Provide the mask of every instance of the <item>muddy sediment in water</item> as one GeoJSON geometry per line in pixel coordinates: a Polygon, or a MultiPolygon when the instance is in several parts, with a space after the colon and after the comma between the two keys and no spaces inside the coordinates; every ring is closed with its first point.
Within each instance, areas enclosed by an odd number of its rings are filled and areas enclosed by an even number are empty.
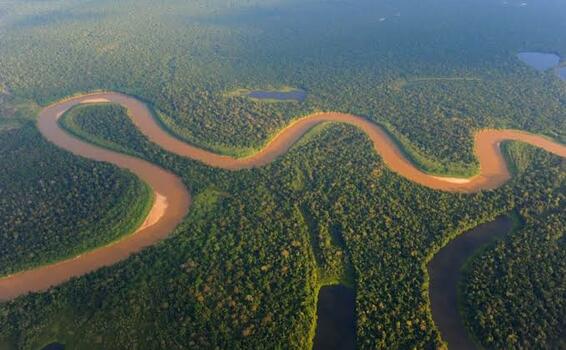
{"type": "Polygon", "coordinates": [[[25,271],[0,279],[0,300],[11,299],[29,292],[42,291],[76,277],[120,261],[168,236],[187,214],[190,204],[190,195],[179,177],[149,162],[87,143],[64,131],[57,123],[58,118],[72,107],[80,104],[112,102],[125,107],[136,127],[151,141],[170,152],[199,161],[209,166],[232,170],[251,168],[267,165],[286,152],[307,132],[315,126],[324,122],[339,122],[349,124],[359,128],[370,138],[376,151],[391,170],[411,181],[433,189],[451,192],[474,192],[497,188],[507,181],[511,176],[500,148],[501,142],[509,140],[522,141],[566,158],[566,146],[553,142],[546,138],[515,130],[483,130],[475,134],[475,152],[480,164],[480,173],[468,179],[440,177],[424,173],[413,165],[383,129],[369,120],[349,114],[331,112],[314,114],[297,120],[285,128],[262,149],[249,157],[239,159],[213,153],[182,141],[161,128],[146,105],[137,99],[120,93],[104,92],[75,97],[49,106],[41,111],[38,121],[38,128],[44,137],[58,146],[80,156],[94,160],[108,162],[131,171],[152,188],[157,199],[145,223],[134,233],[113,244],[90,251],[75,258],[25,271]]]}

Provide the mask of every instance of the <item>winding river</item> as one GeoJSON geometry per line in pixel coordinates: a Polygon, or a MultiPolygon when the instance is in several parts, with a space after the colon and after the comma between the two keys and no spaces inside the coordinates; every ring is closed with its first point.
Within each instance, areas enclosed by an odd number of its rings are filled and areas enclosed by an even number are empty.
{"type": "Polygon", "coordinates": [[[468,332],[459,313],[460,309],[458,303],[458,289],[463,277],[463,268],[466,262],[481,248],[495,239],[503,236],[510,232],[513,226],[513,220],[506,216],[501,216],[491,222],[480,225],[460,235],[451,241],[435,255],[428,265],[428,270],[430,278],[429,293],[433,320],[440,332],[442,337],[448,344],[450,349],[467,350],[475,350],[477,347],[468,332]]]}
{"type": "Polygon", "coordinates": [[[73,97],[46,107],[39,114],[38,127],[43,136],[56,145],[77,155],[94,160],[108,162],[130,171],[137,175],[153,189],[156,199],[143,225],[133,233],[112,244],[92,250],[77,257],[14,274],[0,279],[0,300],[9,300],[31,292],[39,292],[105,266],[114,264],[168,236],[187,214],[191,203],[190,195],[179,177],[147,161],[99,147],[81,140],[61,129],[57,122],[61,115],[77,104],[115,103],[127,108],[134,124],[147,138],[167,151],[199,161],[209,166],[232,170],[237,170],[267,165],[286,152],[310,129],[323,122],[338,122],[352,125],[365,132],[372,142],[375,150],[391,170],[411,181],[436,190],[467,193],[498,188],[512,177],[500,149],[501,142],[511,140],[521,141],[538,147],[562,157],[566,157],[566,147],[543,137],[516,130],[481,130],[475,134],[475,152],[480,165],[480,174],[466,179],[434,176],[421,171],[410,162],[396,144],[381,127],[364,118],[349,114],[331,112],[317,113],[296,120],[274,137],[263,149],[248,157],[239,159],[213,153],[181,141],[162,129],[145,104],[135,98],[116,92],[102,92],[73,97]]]}

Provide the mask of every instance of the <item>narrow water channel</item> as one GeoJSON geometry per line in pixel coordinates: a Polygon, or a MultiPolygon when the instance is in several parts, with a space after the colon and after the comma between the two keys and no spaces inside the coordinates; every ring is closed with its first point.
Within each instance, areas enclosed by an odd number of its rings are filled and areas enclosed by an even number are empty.
{"type": "Polygon", "coordinates": [[[443,339],[448,342],[449,349],[466,350],[473,350],[477,349],[466,329],[459,311],[458,302],[458,287],[462,279],[462,269],[467,260],[475,254],[478,250],[494,240],[503,236],[510,232],[513,226],[512,219],[506,216],[502,216],[491,222],[480,225],[475,228],[460,235],[437,253],[428,266],[428,270],[430,278],[429,291],[433,319],[440,332],[443,339]]]}
{"type": "Polygon", "coordinates": [[[474,136],[474,151],[478,160],[480,173],[469,178],[440,177],[425,173],[413,164],[384,129],[365,118],[349,114],[333,112],[315,113],[296,120],[282,130],[259,151],[245,158],[236,158],[214,153],[182,141],[164,130],[146,105],[134,98],[120,93],[101,92],[78,96],[52,104],[41,111],[38,118],[37,127],[45,138],[56,145],[75,154],[92,160],[108,162],[131,171],[152,187],[157,198],[144,224],[135,232],[112,244],[84,253],[77,257],[42,266],[0,278],[0,302],[10,300],[30,292],[40,292],[105,266],[112,265],[167,237],[185,217],[191,204],[191,198],[183,182],[178,176],[144,160],[115,152],[83,141],[61,129],[58,123],[59,117],[71,108],[80,104],[105,103],[117,103],[128,109],[132,122],[148,139],[167,151],[201,162],[206,165],[229,170],[239,170],[265,166],[286,153],[301,137],[315,126],[325,122],[336,122],[349,124],[362,130],[372,142],[374,150],[390,170],[411,181],[429,188],[450,192],[462,192],[469,193],[498,188],[512,177],[500,148],[501,142],[511,140],[519,141],[536,146],[566,159],[566,145],[554,142],[548,138],[516,130],[501,130],[487,129],[476,132],[474,136]]]}
{"type": "Polygon", "coordinates": [[[313,348],[315,350],[350,350],[355,349],[355,294],[354,290],[343,285],[333,285],[320,288],[317,309],[317,325],[313,348]]]}
{"type": "Polygon", "coordinates": [[[52,343],[42,348],[42,350],[65,350],[65,346],[63,344],[57,343],[52,343]]]}

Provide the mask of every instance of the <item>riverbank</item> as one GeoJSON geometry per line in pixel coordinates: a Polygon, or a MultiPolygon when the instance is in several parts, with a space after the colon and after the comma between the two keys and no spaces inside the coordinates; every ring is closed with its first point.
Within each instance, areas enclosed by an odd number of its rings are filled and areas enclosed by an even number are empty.
{"type": "Polygon", "coordinates": [[[472,229],[463,233],[454,239],[439,251],[427,265],[430,280],[429,287],[429,296],[431,304],[432,317],[441,334],[443,340],[447,342],[450,349],[474,350],[478,348],[468,332],[460,312],[459,301],[460,297],[459,287],[463,277],[465,266],[469,259],[476,255],[491,242],[508,234],[516,227],[515,221],[510,216],[501,216],[490,222],[479,225],[472,229]]]}
{"type": "Polygon", "coordinates": [[[153,225],[138,230],[132,235],[112,245],[94,250],[78,257],[16,274],[0,280],[0,299],[10,299],[28,292],[43,290],[89,272],[115,263],[169,235],[185,216],[190,206],[190,195],[177,176],[143,160],[87,143],[64,131],[58,123],[59,118],[70,109],[81,104],[104,103],[116,103],[127,109],[134,125],[150,140],[165,150],[203,163],[209,166],[230,170],[247,169],[267,165],[285,153],[311,129],[324,122],[336,122],[350,124],[362,130],[372,142],[376,153],[381,157],[390,170],[409,180],[430,188],[443,191],[468,193],[497,188],[506,182],[511,176],[500,148],[502,142],[512,140],[525,142],[566,158],[566,146],[554,142],[546,138],[515,130],[481,130],[474,136],[475,150],[480,166],[480,173],[464,181],[429,175],[416,167],[382,128],[366,119],[349,114],[330,112],[313,114],[297,120],[282,130],[262,149],[249,157],[237,158],[216,154],[186,143],[176,138],[161,127],[145,104],[134,98],[120,93],[101,92],[74,97],[51,105],[41,111],[37,126],[45,138],[60,147],[78,155],[94,160],[109,162],[131,171],[151,186],[157,197],[164,197],[167,204],[166,209],[153,207],[149,216],[158,216],[153,225]]]}
{"type": "Polygon", "coordinates": [[[132,234],[109,245],[95,249],[73,258],[22,272],[0,279],[0,300],[8,300],[32,292],[42,291],[59,284],[63,283],[73,277],[80,276],[104,266],[108,266],[120,261],[165,237],[177,226],[187,213],[190,203],[190,196],[179,177],[163,169],[143,160],[105,149],[85,142],[62,130],[58,124],[59,117],[69,109],[81,103],[100,102],[100,99],[84,98],[79,97],[61,102],[48,107],[41,111],[38,121],[38,128],[44,137],[56,145],[77,155],[94,160],[108,162],[130,171],[139,177],[151,188],[156,199],[148,213],[139,223],[139,228],[132,234]]]}

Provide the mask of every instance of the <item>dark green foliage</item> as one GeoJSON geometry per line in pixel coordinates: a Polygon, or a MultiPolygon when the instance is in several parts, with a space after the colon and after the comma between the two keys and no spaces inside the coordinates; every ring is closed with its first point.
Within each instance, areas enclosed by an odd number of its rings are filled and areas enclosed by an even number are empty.
{"type": "Polygon", "coordinates": [[[464,299],[463,304],[468,323],[481,344],[490,349],[515,348],[538,348],[554,349],[563,348],[565,344],[566,315],[566,249],[564,237],[566,224],[564,212],[566,200],[566,180],[565,163],[524,147],[515,147],[518,157],[514,157],[518,168],[523,170],[522,179],[523,187],[530,189],[521,195],[520,213],[525,222],[521,230],[472,261],[467,269],[467,275],[463,290],[464,299]],[[541,178],[534,169],[545,169],[556,176],[541,178]]]}
{"type": "Polygon", "coordinates": [[[72,109],[59,120],[61,126],[76,136],[85,140],[122,153],[129,153],[138,157],[142,155],[138,150],[148,147],[147,142],[143,139],[132,133],[122,133],[119,141],[110,141],[98,136],[108,134],[110,130],[126,130],[133,125],[127,118],[127,111],[121,106],[109,104],[103,104],[94,106],[78,106],[72,109]],[[124,147],[120,144],[129,146],[124,147]]]}
{"type": "MultiPolygon", "coordinates": [[[[97,112],[76,115],[73,120],[101,142],[110,141],[178,172],[194,188],[195,204],[187,219],[170,239],[111,268],[100,271],[58,288],[52,293],[23,299],[2,308],[12,318],[5,334],[16,334],[23,349],[53,338],[83,348],[154,348],[210,347],[250,348],[280,347],[305,348],[310,341],[310,329],[315,306],[313,292],[325,277],[341,278],[340,261],[350,262],[357,291],[358,343],[360,348],[440,347],[440,339],[429,317],[422,267],[429,255],[452,235],[510,209],[523,198],[521,187],[525,180],[518,180],[498,191],[473,195],[456,195],[431,191],[415,185],[391,173],[373,152],[367,140],[355,129],[345,126],[321,127],[279,161],[262,169],[232,173],[208,169],[193,162],[155,150],[114,106],[87,107],[97,112]],[[72,326],[80,337],[61,331],[72,326]],[[316,225],[306,225],[307,212],[316,225]]],[[[529,168],[529,172],[550,180],[556,177],[557,167],[543,167],[539,170],[529,168]]],[[[541,181],[532,185],[537,192],[551,185],[541,181]]]]}
{"type": "Polygon", "coordinates": [[[244,155],[265,143],[269,137],[292,119],[316,110],[336,110],[364,115],[385,125],[402,139],[411,140],[413,157],[428,171],[440,173],[472,174],[476,168],[471,147],[473,130],[483,127],[512,127],[546,134],[565,141],[566,88],[556,77],[536,72],[520,62],[515,56],[518,51],[528,49],[566,53],[565,37],[555,34],[566,31],[566,14],[559,0],[544,0],[536,8],[522,9],[517,4],[506,6],[487,0],[454,2],[445,0],[417,3],[407,0],[397,2],[361,0],[354,7],[350,2],[286,1],[215,1],[206,3],[169,0],[158,3],[135,0],[56,4],[41,9],[12,0],[6,11],[60,19],[54,23],[21,26],[16,15],[10,16],[0,34],[0,79],[17,94],[45,103],[82,91],[109,89],[127,92],[152,102],[168,128],[189,141],[225,153],[244,155]],[[304,103],[259,104],[244,97],[227,97],[226,93],[238,88],[259,89],[287,85],[308,90],[309,96],[304,103]]]}
{"type": "Polygon", "coordinates": [[[44,141],[32,124],[28,122],[19,128],[0,132],[0,162],[3,166],[0,177],[0,276],[27,268],[73,256],[112,241],[131,231],[140,224],[151,204],[152,197],[151,190],[130,173],[121,172],[111,165],[93,162],[75,157],[44,141]]]}
{"type": "MultiPolygon", "coordinates": [[[[264,168],[233,173],[210,168],[168,153],[141,137],[117,106],[75,109],[63,122],[79,136],[144,158],[180,174],[196,200],[190,214],[171,238],[119,264],[75,280],[48,293],[26,297],[0,307],[0,347],[8,341],[23,349],[35,349],[56,340],[78,349],[229,348],[308,348],[311,342],[315,292],[321,284],[343,280],[356,286],[357,339],[359,349],[434,348],[443,346],[429,314],[424,265],[432,254],[461,231],[517,207],[525,218],[526,227],[472,263],[469,281],[464,288],[469,326],[486,347],[523,346],[560,347],[563,325],[563,245],[564,207],[561,160],[538,152],[531,158],[524,149],[510,149],[519,177],[499,190],[472,195],[446,194],[425,189],[392,174],[372,151],[367,140],[357,130],[343,126],[322,127],[283,158],[264,168]]],[[[320,1],[163,0],[23,2],[11,0],[0,5],[0,78],[15,94],[45,104],[81,91],[109,89],[130,93],[149,101],[163,124],[179,137],[220,152],[243,155],[259,147],[292,119],[317,110],[335,110],[360,114],[385,125],[416,162],[430,172],[472,174],[476,167],[471,147],[473,130],[486,127],[506,127],[531,130],[565,141],[566,86],[549,72],[538,74],[514,58],[519,49],[556,51],[566,55],[564,2],[545,0],[524,10],[513,0],[508,7],[490,0],[444,1],[320,1]],[[286,85],[304,88],[310,95],[304,103],[265,104],[226,95],[236,88],[276,88],[286,85]]],[[[89,216],[89,224],[100,221],[89,216]]]]}

